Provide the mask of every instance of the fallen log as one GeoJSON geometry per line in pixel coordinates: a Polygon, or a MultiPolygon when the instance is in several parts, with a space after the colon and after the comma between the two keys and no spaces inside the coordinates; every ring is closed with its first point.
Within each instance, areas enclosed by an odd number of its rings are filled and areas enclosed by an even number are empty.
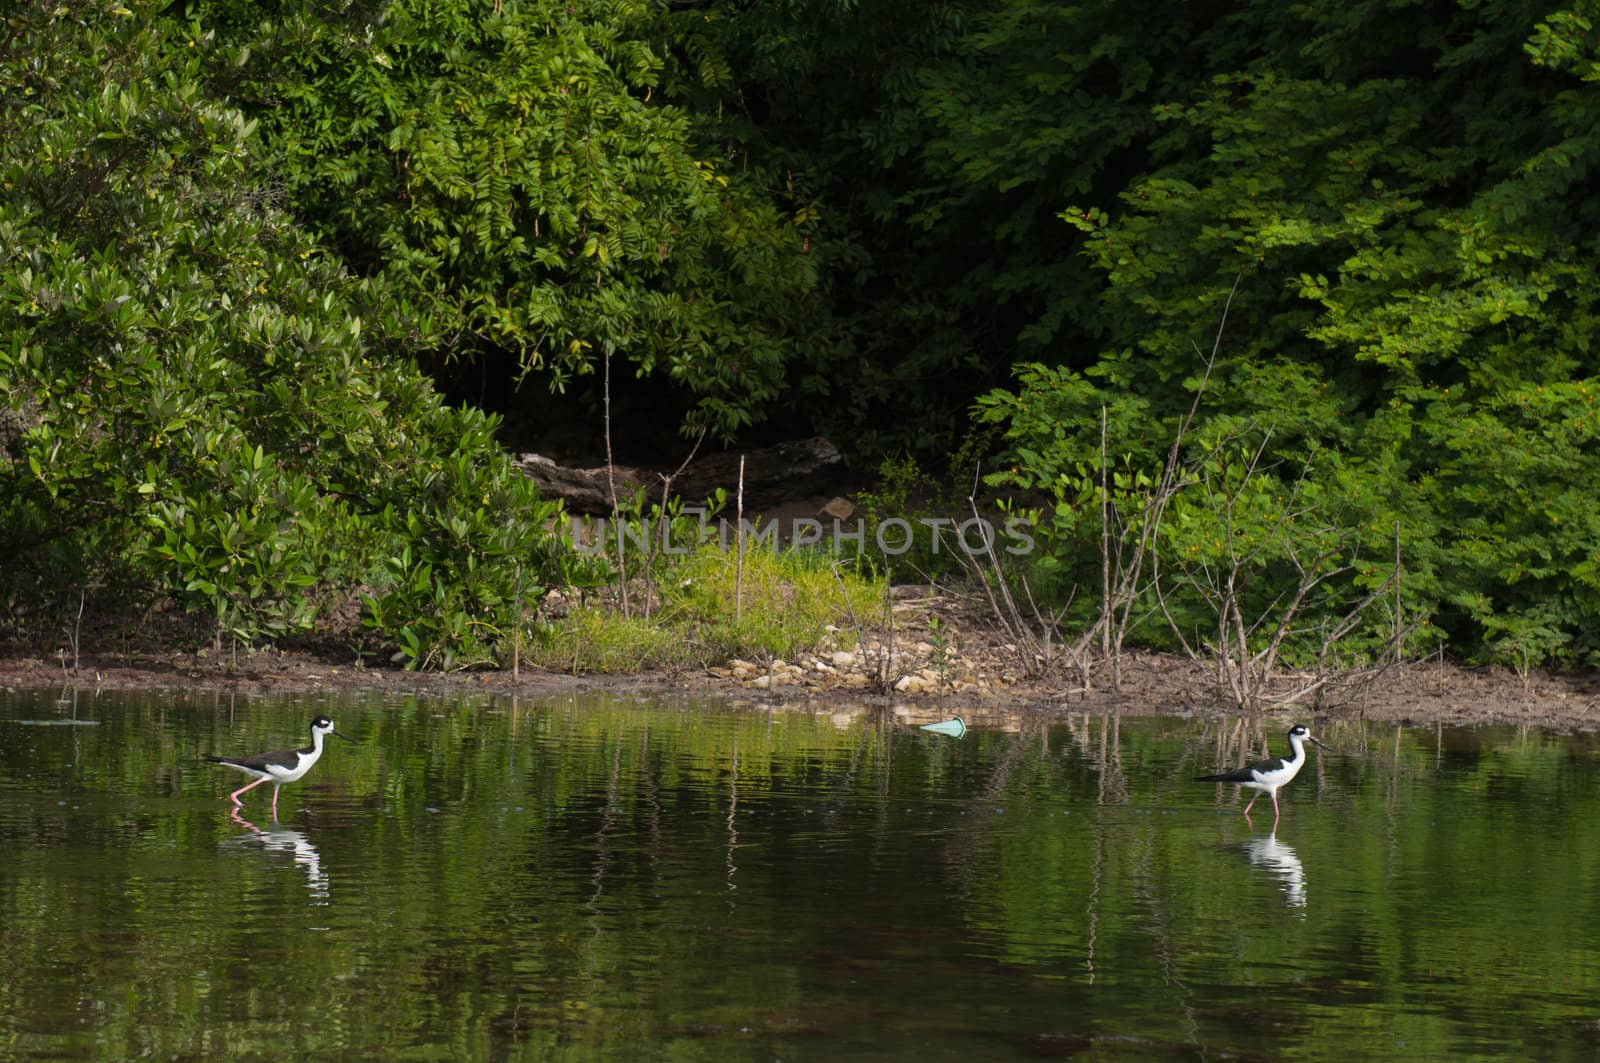
{"type": "MultiPolygon", "coordinates": [[[[708,498],[720,486],[733,498],[738,486],[740,457],[745,458],[744,487],[746,508],[760,509],[794,499],[830,494],[844,470],[838,449],[825,438],[815,437],[742,452],[730,451],[699,457],[673,479],[672,493],[692,504],[708,498]]],[[[518,468],[536,482],[544,496],[564,500],[570,513],[602,516],[611,512],[611,476],[615,478],[617,501],[629,498],[641,486],[650,501],[658,501],[670,469],[662,471],[617,465],[608,473],[607,467],[568,467],[540,454],[524,453],[515,462],[518,468]]]]}

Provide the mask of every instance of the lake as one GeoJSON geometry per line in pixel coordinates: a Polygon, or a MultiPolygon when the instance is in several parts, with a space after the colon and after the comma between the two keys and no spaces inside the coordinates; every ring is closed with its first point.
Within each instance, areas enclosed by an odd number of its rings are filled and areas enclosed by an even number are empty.
{"type": "Polygon", "coordinates": [[[0,1059],[817,1060],[1595,1058],[1600,1042],[1600,740],[1591,734],[1322,722],[1312,729],[1328,745],[1282,793],[1279,823],[1265,797],[1247,822],[1235,788],[1191,779],[1285,747],[1285,719],[975,715],[965,737],[943,737],[885,710],[802,711],[581,695],[550,701],[121,694],[53,690],[0,695],[0,1059]],[[283,787],[275,824],[270,783],[229,802],[246,777],[200,759],[300,745],[315,714],[328,714],[357,744],[333,742],[306,780],[283,787]]]}

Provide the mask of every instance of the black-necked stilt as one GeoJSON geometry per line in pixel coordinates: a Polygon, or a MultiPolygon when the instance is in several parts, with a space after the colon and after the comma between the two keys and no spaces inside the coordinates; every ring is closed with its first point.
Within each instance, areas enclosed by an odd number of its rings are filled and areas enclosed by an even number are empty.
{"type": "Polygon", "coordinates": [[[1227,773],[1196,777],[1197,781],[1227,782],[1255,789],[1257,792],[1243,810],[1246,817],[1262,792],[1271,795],[1275,811],[1275,822],[1279,812],[1277,791],[1292,780],[1308,760],[1303,744],[1309,741],[1323,748],[1328,748],[1312,736],[1308,728],[1302,725],[1294,725],[1286,735],[1294,753],[1288,757],[1270,758],[1227,773]]]}
{"type": "Polygon", "coordinates": [[[224,765],[254,777],[255,781],[230,794],[235,806],[241,805],[240,796],[253,788],[265,782],[272,782],[274,786],[272,813],[275,820],[279,787],[284,783],[297,781],[311,769],[321,756],[325,736],[331,734],[348,741],[352,740],[336,731],[334,723],[325,716],[317,716],[310,722],[311,744],[308,748],[274,751],[240,759],[211,756],[203,758],[208,761],[224,765]]]}

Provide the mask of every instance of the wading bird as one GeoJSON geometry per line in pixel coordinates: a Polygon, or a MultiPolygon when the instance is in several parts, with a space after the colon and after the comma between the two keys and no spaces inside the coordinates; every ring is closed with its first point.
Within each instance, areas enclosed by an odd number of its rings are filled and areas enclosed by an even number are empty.
{"type": "Polygon", "coordinates": [[[256,780],[229,795],[236,806],[241,805],[240,796],[264,782],[272,782],[274,786],[272,813],[276,821],[278,792],[282,784],[296,781],[308,773],[322,754],[325,735],[332,734],[346,741],[354,741],[337,732],[334,723],[326,716],[317,716],[310,723],[311,745],[306,748],[267,752],[244,758],[233,758],[210,756],[203,758],[208,761],[224,765],[252,776],[256,780]]]}
{"type": "Polygon", "coordinates": [[[1325,749],[1325,745],[1313,737],[1308,728],[1302,725],[1296,725],[1288,731],[1287,737],[1293,751],[1291,756],[1266,759],[1227,773],[1196,777],[1196,781],[1232,783],[1258,791],[1243,811],[1247,818],[1255,801],[1263,792],[1272,796],[1275,813],[1275,823],[1279,813],[1277,791],[1292,780],[1306,763],[1307,758],[1304,743],[1308,741],[1325,749]]]}

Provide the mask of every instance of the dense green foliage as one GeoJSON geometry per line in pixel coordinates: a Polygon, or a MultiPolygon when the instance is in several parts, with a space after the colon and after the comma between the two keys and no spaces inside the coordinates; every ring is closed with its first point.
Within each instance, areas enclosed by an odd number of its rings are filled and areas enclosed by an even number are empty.
{"type": "Polygon", "coordinates": [[[688,421],[727,434],[766,415],[798,351],[822,305],[808,298],[814,271],[800,232],[736,161],[696,150],[685,113],[654,100],[664,73],[654,6],[625,0],[545,0],[489,6],[470,0],[269,9],[257,4],[216,0],[191,5],[195,33],[217,30],[213,82],[259,119],[283,189],[299,215],[337,248],[354,271],[378,280],[419,328],[419,342],[445,357],[508,350],[521,368],[561,391],[611,353],[635,373],[670,383],[692,406],[688,421]]]}
{"type": "MultiPolygon", "coordinates": [[[[1310,557],[1323,566],[1321,621],[1340,616],[1401,567],[1406,617],[1374,612],[1368,642],[1408,632],[1414,650],[1446,637],[1462,652],[1512,661],[1593,662],[1600,511],[1592,501],[1596,219],[1588,188],[1597,145],[1593,11],[1550,12],[1519,2],[1433,6],[1375,3],[1337,9],[990,0],[936,5],[773,3],[710,23],[739,80],[716,132],[796,172],[818,198],[841,341],[865,362],[835,412],[855,443],[936,441],[948,450],[961,429],[953,408],[1012,366],[1016,382],[983,398],[978,421],[1004,435],[1002,484],[1038,502],[1046,547],[1033,575],[1062,594],[1099,587],[1101,410],[1106,410],[1117,538],[1131,543],[1147,530],[1180,592],[1145,604],[1149,640],[1214,624],[1206,595],[1180,593],[1237,573],[1258,615],[1294,594],[1310,557]],[[1151,520],[1152,491],[1203,378],[1204,396],[1178,455],[1181,485],[1163,525],[1151,520]],[[1208,375],[1206,363],[1227,305],[1228,322],[1208,375]],[[1256,537],[1256,548],[1237,549],[1232,534],[1256,537]]],[[[1094,594],[1078,594],[1082,619],[1098,609],[1094,594]]]]}
{"type": "Polygon", "coordinates": [[[1063,215],[1088,235],[1088,256],[1106,279],[1100,305],[1108,337],[1092,366],[1024,368],[1017,391],[986,399],[986,414],[1007,426],[1019,482],[1045,487],[1063,501],[1080,489],[1059,474],[1094,459],[1100,407],[1112,410],[1110,451],[1142,469],[1158,468],[1196,389],[1209,340],[1237,283],[1196,429],[1201,477],[1224,475],[1231,440],[1264,447],[1281,498],[1253,519],[1256,529],[1278,520],[1296,483],[1313,516],[1301,529],[1342,528],[1341,559],[1362,574],[1398,535],[1412,608],[1438,616],[1458,646],[1512,660],[1595,661],[1600,514],[1591,485],[1600,469],[1594,413],[1598,230],[1587,181],[1597,160],[1592,26],[1571,12],[1540,19],[1526,4],[1482,4],[1438,13],[1418,28],[1412,9],[1303,12],[1238,69],[1215,74],[1201,93],[1156,109],[1167,130],[1151,144],[1151,168],[1105,207],[1079,202],[1063,215]]]}
{"type": "MultiPolygon", "coordinates": [[[[1177,593],[1145,602],[1148,641],[1215,625],[1213,603],[1196,591],[1232,572],[1262,617],[1317,572],[1320,630],[1401,569],[1406,617],[1374,610],[1367,641],[1406,635],[1415,650],[1447,636],[1459,651],[1511,661],[1594,662],[1600,517],[1590,485],[1599,469],[1593,413],[1597,235],[1591,171],[1597,158],[1596,35],[1589,7],[1552,13],[1521,2],[1434,5],[1375,3],[1335,9],[994,0],[926,6],[774,4],[720,25],[748,106],[720,124],[727,135],[804,171],[827,208],[839,321],[868,364],[843,412],[852,421],[906,402],[916,422],[891,415],[883,429],[901,440],[953,437],[949,408],[988,375],[1014,364],[1016,383],[983,399],[979,421],[1004,433],[1002,484],[1038,500],[1047,552],[1033,572],[1061,593],[1099,587],[1101,411],[1106,410],[1117,538],[1129,544],[1149,530],[1177,593]],[[1178,454],[1179,490],[1161,525],[1151,519],[1153,492],[1203,378],[1204,396],[1178,454]],[[1225,305],[1228,323],[1207,371],[1225,305]]],[[[1080,617],[1093,616],[1095,594],[1079,594],[1080,617]]]]}
{"type": "Polygon", "coordinates": [[[380,355],[390,322],[358,315],[359,285],[267,197],[251,173],[259,163],[248,118],[205,94],[193,41],[175,27],[120,9],[68,17],[41,4],[13,16],[0,63],[0,81],[8,86],[0,116],[0,306],[0,529],[6,539],[0,601],[12,621],[51,631],[88,601],[123,611],[170,601],[207,622],[218,643],[306,631],[324,614],[364,611],[366,622],[416,663],[444,666],[496,659],[526,564],[528,594],[553,570],[561,550],[544,528],[559,510],[542,502],[493,444],[494,423],[476,410],[445,408],[426,379],[404,358],[380,355]]]}
{"type": "MultiPolygon", "coordinates": [[[[724,51],[739,77],[733,99],[700,104],[719,137],[781,167],[814,202],[842,354],[828,364],[837,402],[819,415],[824,426],[873,462],[891,445],[938,453],[952,448],[963,432],[966,405],[976,390],[1002,381],[1014,358],[1087,359],[1083,345],[1099,334],[1096,278],[1058,214],[1067,200],[1083,195],[1109,201],[1138,168],[1155,124],[1152,106],[1185,95],[1226,41],[1214,5],[1098,2],[1072,5],[1020,0],[917,4],[796,0],[755,5],[716,3],[702,30],[724,51]]],[[[692,11],[681,20],[701,28],[702,15],[692,11]]]]}
{"type": "MultiPolygon", "coordinates": [[[[117,588],[208,613],[218,633],[279,634],[362,594],[366,619],[417,663],[492,661],[518,591],[573,571],[476,412],[447,410],[415,367],[494,366],[504,409],[525,377],[593,415],[603,374],[645,397],[662,423],[732,438],[764,422],[832,434],[865,470],[1000,447],[988,480],[1038,521],[1029,579],[1081,626],[1107,615],[1102,549],[1116,550],[1135,640],[1202,646],[1229,614],[1303,663],[1357,610],[1343,653],[1450,648],[1475,659],[1588,665],[1600,658],[1600,451],[1594,412],[1600,221],[1590,189],[1600,147],[1600,45],[1592,3],[1552,12],[1518,0],[1339,7],[964,0],[928,5],[812,0],[674,5],[635,0],[349,0],[314,6],[196,0],[154,9],[99,4],[65,18],[36,3],[9,17],[2,54],[6,343],[0,349],[0,529],[19,546],[3,580],[13,615],[70,612],[84,589],[117,588]]],[[[907,496],[890,482],[870,502],[907,496]]]]}

